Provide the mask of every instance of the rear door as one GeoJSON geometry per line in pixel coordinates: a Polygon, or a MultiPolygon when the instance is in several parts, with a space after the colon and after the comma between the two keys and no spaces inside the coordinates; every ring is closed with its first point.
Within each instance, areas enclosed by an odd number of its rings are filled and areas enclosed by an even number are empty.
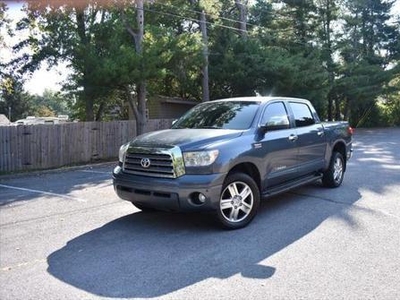
{"type": "Polygon", "coordinates": [[[326,148],[324,129],[315,112],[308,103],[301,101],[290,101],[289,103],[292,114],[295,121],[297,139],[298,153],[298,175],[301,176],[307,175],[323,168],[326,148]]]}
{"type": "Polygon", "coordinates": [[[278,185],[286,181],[293,179],[297,176],[296,168],[298,155],[296,130],[290,126],[288,111],[283,101],[276,101],[268,104],[264,110],[260,123],[264,128],[258,144],[259,146],[258,153],[262,158],[262,168],[265,173],[263,177],[264,178],[263,185],[265,187],[270,187],[278,185]]]}

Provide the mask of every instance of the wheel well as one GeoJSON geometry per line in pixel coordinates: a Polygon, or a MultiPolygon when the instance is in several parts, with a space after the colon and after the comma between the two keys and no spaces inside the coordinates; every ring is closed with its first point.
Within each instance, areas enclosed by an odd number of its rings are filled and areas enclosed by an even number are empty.
{"type": "Polygon", "coordinates": [[[254,164],[250,163],[241,163],[232,168],[229,172],[228,175],[234,173],[243,173],[249,175],[256,183],[259,189],[261,188],[261,183],[260,174],[257,168],[254,164]]]}

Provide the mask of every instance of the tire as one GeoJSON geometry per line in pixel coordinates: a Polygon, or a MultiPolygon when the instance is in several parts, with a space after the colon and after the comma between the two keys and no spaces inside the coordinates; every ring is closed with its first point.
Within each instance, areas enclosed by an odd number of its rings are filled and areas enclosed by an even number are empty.
{"type": "Polygon", "coordinates": [[[218,221],[225,229],[237,229],[245,227],[250,223],[257,213],[260,203],[260,194],[258,186],[250,176],[242,173],[234,173],[227,177],[223,185],[219,201],[219,206],[217,212],[218,221]]]}
{"type": "Polygon", "coordinates": [[[141,204],[133,202],[131,202],[134,206],[144,212],[152,212],[156,211],[156,209],[144,206],[141,204]]]}
{"type": "Polygon", "coordinates": [[[345,167],[345,162],[343,157],[341,153],[335,151],[332,155],[330,163],[329,168],[323,173],[322,182],[324,186],[332,188],[336,188],[340,186],[342,183],[344,177],[345,167]]]}

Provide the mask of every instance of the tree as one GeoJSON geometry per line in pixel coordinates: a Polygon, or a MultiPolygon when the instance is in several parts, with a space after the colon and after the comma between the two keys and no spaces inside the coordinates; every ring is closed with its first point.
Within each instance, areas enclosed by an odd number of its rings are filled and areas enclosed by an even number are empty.
{"type": "Polygon", "coordinates": [[[393,77],[396,68],[388,69],[389,63],[396,63],[390,59],[395,56],[396,50],[393,48],[396,29],[393,25],[388,24],[390,9],[394,2],[384,2],[380,0],[359,0],[346,2],[347,13],[345,17],[344,33],[343,38],[339,43],[342,60],[338,82],[338,92],[344,100],[343,111],[344,118],[350,118],[352,125],[358,125],[365,114],[369,114],[371,109],[375,107],[378,96],[382,95],[385,87],[393,77]]]}
{"type": "Polygon", "coordinates": [[[77,103],[83,103],[84,109],[83,119],[90,121],[95,120],[95,102],[108,92],[104,89],[100,89],[99,75],[96,67],[100,64],[103,57],[101,46],[108,43],[100,38],[104,38],[103,24],[110,20],[110,15],[105,8],[98,1],[76,2],[53,1],[51,2],[34,1],[28,2],[25,9],[27,16],[18,23],[18,29],[30,30],[30,36],[14,48],[24,53],[12,63],[16,66],[20,66],[19,73],[34,72],[45,59],[51,65],[55,65],[64,60],[73,71],[68,88],[76,94],[77,103]],[[26,48],[30,49],[26,52],[26,48]]]}
{"type": "MultiPolygon", "coordinates": [[[[9,25],[10,20],[6,18],[6,16],[7,6],[2,1],[0,4],[0,47],[4,50],[7,46],[4,40],[3,34],[6,32],[9,25]]],[[[12,87],[11,88],[11,83],[8,76],[7,77],[6,66],[6,62],[2,61],[0,61],[0,88],[1,90],[5,89],[9,91],[12,87]]],[[[3,57],[1,56],[0,56],[1,59],[3,57]]]]}
{"type": "Polygon", "coordinates": [[[27,117],[31,111],[32,105],[31,103],[32,99],[30,95],[23,91],[23,87],[22,80],[8,76],[7,78],[3,79],[7,83],[1,86],[1,90],[0,113],[10,117],[10,122],[15,121],[19,119],[27,117]]]}
{"type": "Polygon", "coordinates": [[[329,121],[333,120],[334,112],[334,102],[336,99],[336,112],[335,119],[340,119],[340,113],[338,97],[335,97],[335,73],[338,65],[334,61],[335,44],[334,37],[334,31],[333,29],[338,18],[339,13],[338,0],[316,0],[316,6],[320,22],[318,33],[322,49],[321,57],[326,68],[328,75],[327,116],[329,121]]]}
{"type": "Polygon", "coordinates": [[[36,95],[32,96],[32,101],[31,99],[32,107],[31,109],[32,113],[30,114],[37,116],[48,116],[67,115],[71,115],[71,112],[68,107],[68,101],[61,93],[52,91],[46,89],[43,93],[43,95],[36,95]]]}

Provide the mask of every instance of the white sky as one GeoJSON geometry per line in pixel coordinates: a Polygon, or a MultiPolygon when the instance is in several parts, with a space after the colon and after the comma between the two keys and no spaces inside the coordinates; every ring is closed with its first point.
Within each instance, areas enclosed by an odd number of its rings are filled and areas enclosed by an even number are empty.
{"type": "MultiPolygon", "coordinates": [[[[57,67],[50,67],[46,64],[43,64],[41,68],[33,73],[32,77],[26,81],[24,86],[26,90],[32,94],[37,94],[41,95],[47,89],[55,91],[59,91],[61,88],[61,83],[66,80],[69,72],[65,65],[61,65],[57,67]]],[[[24,1],[5,1],[9,8],[7,12],[7,18],[8,18],[16,22],[24,15],[20,10],[21,10],[24,1]]],[[[6,39],[6,48],[2,47],[0,54],[0,59],[3,61],[9,61],[14,56],[10,49],[15,39],[6,39]]],[[[396,0],[392,9],[392,15],[400,15],[400,0],[396,0]]],[[[1,33],[4,37],[5,34],[1,33]]]]}
{"type": "MultiPolygon", "coordinates": [[[[24,86],[25,90],[32,94],[42,95],[46,89],[57,91],[61,91],[61,84],[66,78],[70,74],[64,63],[57,66],[49,67],[47,63],[42,63],[41,68],[34,72],[31,77],[27,79],[24,86]]],[[[0,57],[1,60],[6,62],[11,60],[14,56],[11,48],[16,42],[24,37],[24,36],[20,34],[16,37],[10,39],[6,34],[2,32],[2,36],[5,37],[6,46],[1,48],[0,57]]],[[[23,5],[23,1],[5,1],[8,7],[6,18],[12,19],[12,22],[16,22],[25,15],[20,11],[23,5]]]]}

